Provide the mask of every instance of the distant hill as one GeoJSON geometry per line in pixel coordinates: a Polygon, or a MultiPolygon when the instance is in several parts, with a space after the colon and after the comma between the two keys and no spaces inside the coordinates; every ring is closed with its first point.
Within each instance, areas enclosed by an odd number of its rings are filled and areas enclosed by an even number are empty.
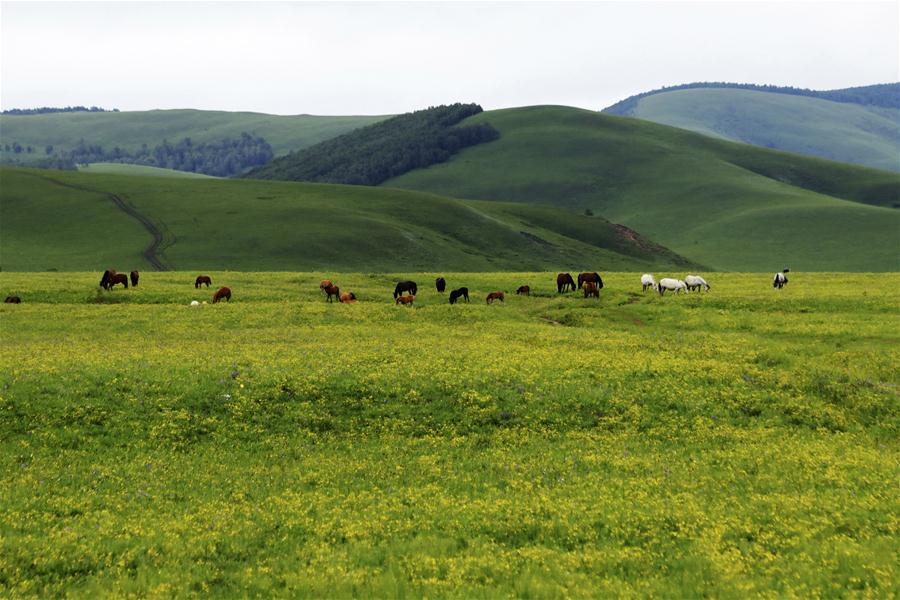
{"type": "Polygon", "coordinates": [[[900,83],[822,92],[765,86],[726,86],[702,87],[707,84],[690,84],[634,96],[604,110],[605,113],[629,116],[683,128],[727,139],[883,169],[900,171],[900,83]]]}
{"type": "Polygon", "coordinates": [[[431,192],[452,197],[547,204],[591,211],[626,226],[691,259],[723,270],[768,271],[784,267],[821,271],[900,270],[900,210],[900,178],[897,174],[720,140],[672,127],[567,107],[540,106],[484,112],[463,123],[489,122],[501,133],[499,140],[467,149],[443,163],[389,180],[383,185],[431,192]]]}
{"type": "Polygon", "coordinates": [[[167,141],[173,144],[189,137],[194,143],[208,143],[237,138],[244,132],[263,137],[271,146],[277,157],[384,119],[384,116],[317,116],[309,115],[281,116],[258,113],[191,110],[126,111],[120,112],[68,112],[21,115],[0,115],[0,161],[16,160],[25,165],[34,164],[48,156],[47,149],[52,146],[52,154],[76,148],[81,140],[90,145],[98,145],[109,151],[117,146],[131,152],[138,152],[144,144],[151,148],[167,141]],[[18,153],[6,149],[6,145],[18,144],[23,150],[18,153]],[[30,146],[31,152],[24,151],[30,146]]]}
{"type": "Polygon", "coordinates": [[[699,267],[624,227],[559,208],[448,199],[430,194],[374,187],[216,179],[113,175],[0,167],[0,269],[5,270],[99,270],[109,267],[151,269],[155,264],[170,269],[371,271],[377,272],[445,270],[466,271],[530,271],[560,269],[623,270],[666,269],[682,270],[699,267]]]}
{"type": "Polygon", "coordinates": [[[114,174],[142,176],[182,178],[210,178],[211,176],[198,173],[188,172],[142,165],[137,165],[121,163],[91,163],[93,164],[79,166],[77,170],[84,173],[99,174],[114,174]]]}
{"type": "Polygon", "coordinates": [[[459,127],[458,122],[483,111],[478,104],[458,104],[438,106],[397,116],[353,131],[272,161],[247,173],[247,178],[367,185],[375,185],[416,168],[420,168],[444,161],[466,147],[494,140],[498,135],[497,131],[487,123],[459,127]]]}

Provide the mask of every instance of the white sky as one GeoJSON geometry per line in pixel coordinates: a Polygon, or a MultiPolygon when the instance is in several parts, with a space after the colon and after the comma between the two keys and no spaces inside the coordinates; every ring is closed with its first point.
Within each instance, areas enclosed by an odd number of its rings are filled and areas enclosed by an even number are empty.
{"type": "Polygon", "coordinates": [[[485,109],[551,103],[599,109],[632,94],[667,85],[697,81],[735,81],[826,89],[900,81],[900,2],[631,2],[300,3],[296,2],[4,2],[0,3],[0,104],[4,109],[39,106],[94,105],[118,109],[189,108],[256,111],[283,114],[388,114],[456,101],[480,103],[485,109]]]}

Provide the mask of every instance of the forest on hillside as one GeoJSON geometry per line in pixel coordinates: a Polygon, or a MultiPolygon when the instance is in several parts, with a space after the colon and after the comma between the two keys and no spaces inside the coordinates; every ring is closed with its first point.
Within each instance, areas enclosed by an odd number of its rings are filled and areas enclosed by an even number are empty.
{"type": "Polygon", "coordinates": [[[244,176],[250,178],[369,185],[377,185],[391,178],[415,169],[446,161],[454,154],[467,147],[497,139],[500,134],[489,124],[457,126],[463,119],[482,112],[480,105],[455,103],[451,105],[443,105],[400,115],[323,142],[272,161],[263,167],[252,170],[244,176]]]}
{"type": "Polygon", "coordinates": [[[79,105],[78,106],[56,107],[41,107],[25,109],[15,109],[3,110],[0,114],[6,115],[21,116],[55,113],[90,112],[92,113],[101,112],[119,112],[118,108],[106,109],[95,106],[87,107],[79,105]]]}

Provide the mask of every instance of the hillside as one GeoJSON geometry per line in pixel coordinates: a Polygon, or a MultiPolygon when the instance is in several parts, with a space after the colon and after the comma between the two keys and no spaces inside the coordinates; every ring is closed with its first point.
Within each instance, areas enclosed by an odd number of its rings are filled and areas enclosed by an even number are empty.
{"type": "Polygon", "coordinates": [[[383,120],[384,116],[323,116],[305,115],[283,116],[258,113],[186,110],[155,110],[151,111],[54,113],[22,116],[0,114],[0,159],[17,159],[28,165],[46,156],[46,146],[52,146],[57,151],[74,149],[83,138],[87,144],[95,144],[111,149],[116,146],[129,151],[138,151],[143,144],[152,147],[166,140],[174,143],[186,137],[197,143],[218,141],[228,138],[239,138],[242,131],[263,137],[273,147],[276,157],[340,135],[356,128],[383,120]],[[14,143],[34,149],[31,154],[24,152],[17,154],[5,150],[5,145],[14,143]]]}
{"type": "Polygon", "coordinates": [[[696,266],[626,229],[598,217],[590,217],[557,208],[456,200],[416,192],[368,187],[203,178],[186,179],[4,168],[0,169],[0,265],[3,271],[98,270],[109,267],[149,269],[154,262],[165,268],[215,270],[337,270],[386,271],[441,269],[463,271],[582,269],[600,270],[681,269],[696,266]]]}
{"type": "Polygon", "coordinates": [[[87,165],[80,165],[78,168],[79,172],[97,174],[116,174],[140,176],[166,177],[183,178],[208,178],[212,176],[197,173],[167,169],[143,165],[139,165],[120,163],[94,163],[87,165]]]}
{"type": "Polygon", "coordinates": [[[502,133],[497,141],[466,149],[447,162],[390,180],[383,185],[425,191],[453,197],[549,204],[593,212],[627,226],[689,258],[718,269],[770,271],[787,265],[797,270],[898,270],[900,212],[890,207],[900,205],[900,175],[729,142],[662,125],[565,107],[542,106],[484,112],[464,123],[489,122],[502,133]]]}
{"type": "Polygon", "coordinates": [[[900,171],[900,108],[832,101],[820,98],[773,92],[739,89],[713,89],[699,88],[657,92],[605,110],[611,114],[622,114],[732,140],[882,169],[900,171]]]}

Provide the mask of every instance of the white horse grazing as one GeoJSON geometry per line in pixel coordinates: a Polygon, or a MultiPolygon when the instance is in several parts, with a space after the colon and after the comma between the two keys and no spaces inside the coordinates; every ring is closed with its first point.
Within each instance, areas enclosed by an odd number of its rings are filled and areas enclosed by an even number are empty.
{"type": "Polygon", "coordinates": [[[656,282],[652,274],[643,274],[641,277],[642,291],[645,292],[649,289],[655,289],[656,285],[656,282]]]}
{"type": "Polygon", "coordinates": [[[665,291],[671,291],[676,294],[680,292],[687,293],[687,287],[684,281],[671,278],[661,278],[655,288],[662,297],[665,291]]]}
{"type": "Polygon", "coordinates": [[[710,291],[710,287],[706,280],[699,276],[689,275],[686,276],[684,281],[686,285],[688,291],[699,290],[704,287],[706,291],[710,291]]]}
{"type": "Polygon", "coordinates": [[[788,283],[788,279],[785,274],[789,272],[789,269],[785,269],[780,273],[776,273],[773,280],[773,288],[780,289],[788,283]]]}

